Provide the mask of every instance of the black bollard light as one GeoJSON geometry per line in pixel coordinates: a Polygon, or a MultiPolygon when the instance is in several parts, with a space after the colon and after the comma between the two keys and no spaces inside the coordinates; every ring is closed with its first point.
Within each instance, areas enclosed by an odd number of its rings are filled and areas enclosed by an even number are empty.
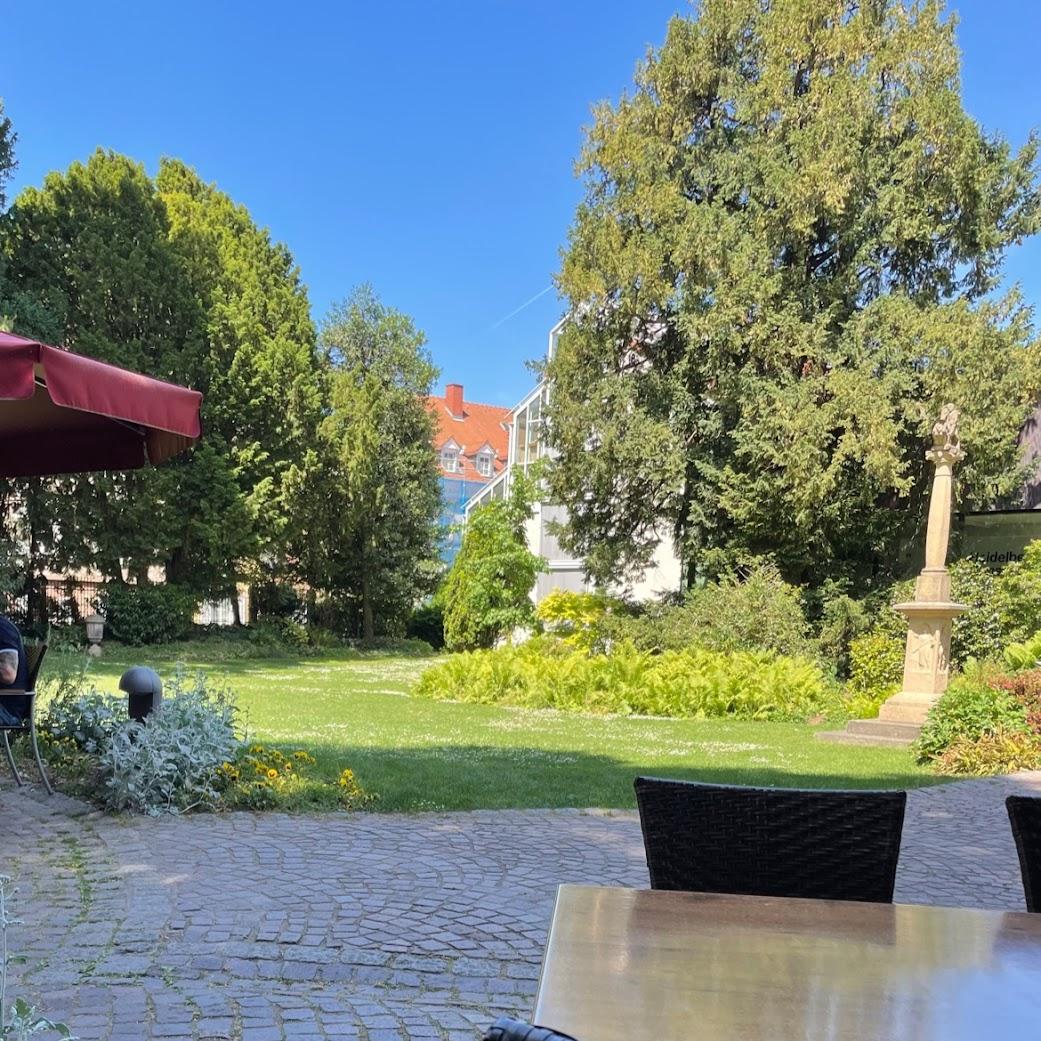
{"type": "Polygon", "coordinates": [[[147,716],[159,707],[162,699],[162,685],[159,675],[153,670],[143,666],[134,666],[122,674],[119,683],[119,688],[128,694],[128,714],[131,719],[144,722],[147,716]]]}

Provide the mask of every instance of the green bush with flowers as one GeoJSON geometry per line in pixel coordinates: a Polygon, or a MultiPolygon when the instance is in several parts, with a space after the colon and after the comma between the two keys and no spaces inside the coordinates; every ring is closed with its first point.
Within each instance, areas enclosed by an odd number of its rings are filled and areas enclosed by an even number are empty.
{"type": "Polygon", "coordinates": [[[316,759],[304,749],[289,752],[248,741],[242,731],[233,692],[199,674],[192,677],[180,668],[165,684],[167,692],[159,709],[141,722],[127,718],[125,699],[98,692],[69,689],[49,700],[39,719],[40,740],[54,776],[62,790],[98,803],[105,809],[153,815],[165,812],[181,813],[194,810],[301,808],[318,809],[363,807],[373,800],[347,768],[334,781],[316,771],[316,759]]]}

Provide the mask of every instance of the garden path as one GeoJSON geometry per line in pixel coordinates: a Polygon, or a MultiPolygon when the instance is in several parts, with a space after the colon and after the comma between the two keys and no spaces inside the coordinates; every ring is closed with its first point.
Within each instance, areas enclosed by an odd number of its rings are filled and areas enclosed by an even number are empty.
{"type": "MultiPolygon", "coordinates": [[[[12,948],[30,958],[13,990],[29,992],[86,1041],[162,1039],[468,1041],[499,1012],[529,1012],[556,887],[561,882],[647,885],[640,833],[634,814],[625,812],[515,811],[406,815],[301,816],[240,814],[120,820],[85,811],[78,803],[4,788],[0,795],[0,870],[16,877],[19,924],[11,929],[12,948]]],[[[1002,801],[1013,790],[1041,795],[1041,772],[911,791],[896,897],[900,901],[1006,908],[1023,907],[1016,859],[1002,801]]]]}

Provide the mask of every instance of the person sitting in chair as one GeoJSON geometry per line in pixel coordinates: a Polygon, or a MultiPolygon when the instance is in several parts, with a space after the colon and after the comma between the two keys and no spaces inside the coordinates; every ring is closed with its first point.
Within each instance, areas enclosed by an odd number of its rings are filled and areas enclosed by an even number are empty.
{"type": "MultiPolygon", "coordinates": [[[[0,692],[7,690],[25,690],[28,683],[27,661],[23,642],[19,629],[7,618],[0,615],[0,692]]],[[[0,726],[9,727],[21,726],[29,710],[29,699],[25,697],[5,697],[0,697],[0,726]]]]}

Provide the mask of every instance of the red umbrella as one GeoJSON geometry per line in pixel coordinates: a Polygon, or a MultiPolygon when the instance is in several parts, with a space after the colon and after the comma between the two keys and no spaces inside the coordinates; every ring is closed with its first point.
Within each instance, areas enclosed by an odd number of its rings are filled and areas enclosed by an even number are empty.
{"type": "Polygon", "coordinates": [[[21,337],[0,331],[0,477],[9,477],[133,469],[164,461],[190,447],[199,437],[201,393],[21,337]]]}

